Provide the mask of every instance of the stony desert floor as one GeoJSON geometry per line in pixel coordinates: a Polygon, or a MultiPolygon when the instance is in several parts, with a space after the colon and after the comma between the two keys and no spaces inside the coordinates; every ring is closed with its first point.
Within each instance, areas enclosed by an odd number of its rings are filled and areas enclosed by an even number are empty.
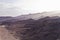
{"type": "Polygon", "coordinates": [[[17,39],[11,34],[9,32],[6,28],[0,26],[0,40],[20,40],[18,39],[17,39]]]}

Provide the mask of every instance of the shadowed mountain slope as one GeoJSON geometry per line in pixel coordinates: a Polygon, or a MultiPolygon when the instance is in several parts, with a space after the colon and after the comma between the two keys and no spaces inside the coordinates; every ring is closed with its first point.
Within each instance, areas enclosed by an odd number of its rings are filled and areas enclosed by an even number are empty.
{"type": "MultiPolygon", "coordinates": [[[[14,22],[9,24],[7,22],[4,22],[7,23],[6,25],[6,29],[10,31],[12,35],[13,33],[16,38],[20,38],[20,40],[58,40],[59,39],[60,40],[60,17],[56,16],[54,17],[48,17],[42,18],[38,20],[34,20],[32,19],[19,21],[14,22]]],[[[4,26],[5,24],[3,22],[3,24],[4,26]]]]}
{"type": "Polygon", "coordinates": [[[20,40],[60,40],[60,12],[46,12],[41,14],[41,13],[37,13],[38,14],[22,15],[22,16],[17,16],[18,17],[6,18],[4,19],[4,17],[2,19],[0,18],[0,20],[4,20],[4,21],[0,22],[0,25],[5,25],[5,29],[8,30],[10,34],[12,34],[16,39],[20,39],[20,40]],[[5,20],[6,19],[6,20],[5,20]]]}

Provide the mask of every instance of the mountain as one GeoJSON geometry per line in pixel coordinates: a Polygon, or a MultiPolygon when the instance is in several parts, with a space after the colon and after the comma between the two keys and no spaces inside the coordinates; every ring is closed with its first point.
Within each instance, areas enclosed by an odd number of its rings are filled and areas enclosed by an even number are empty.
{"type": "Polygon", "coordinates": [[[5,21],[9,21],[13,22],[23,20],[33,19],[36,20],[49,16],[50,17],[56,16],[56,18],[59,18],[57,16],[60,16],[60,11],[52,11],[50,12],[45,12],[32,14],[22,15],[14,17],[7,17],[9,16],[5,17],[0,17],[0,21],[2,22],[5,21]],[[4,19],[4,20],[3,21],[3,19],[4,19]]]}
{"type": "MultiPolygon", "coordinates": [[[[36,20],[31,19],[25,20],[17,21],[13,23],[8,24],[8,22],[6,26],[8,27],[4,27],[8,30],[10,30],[8,31],[12,33],[10,34],[14,34],[15,37],[20,38],[20,40],[58,40],[59,39],[60,40],[60,17],[56,18],[55,19],[56,15],[55,17],[46,17],[36,20]]],[[[3,23],[3,25],[4,25],[4,24],[3,23]]]]}
{"type": "Polygon", "coordinates": [[[0,31],[0,37],[1,35],[5,37],[2,37],[3,40],[4,40],[3,38],[5,38],[6,35],[7,35],[7,39],[9,37],[9,39],[11,39],[12,40],[11,36],[14,38],[13,40],[17,39],[18,40],[19,39],[19,40],[60,40],[60,12],[59,11],[52,11],[52,12],[35,13],[35,14],[29,14],[29,15],[21,15],[16,17],[0,17],[0,20],[2,20],[0,21],[1,24],[0,24],[0,26],[2,26],[0,27],[0,30],[3,30],[4,32],[2,32],[0,31]],[[6,35],[3,34],[5,33],[6,35]],[[3,27],[1,28],[1,27],[3,27]],[[1,21],[2,21],[2,22],[1,21]],[[4,26],[3,26],[4,25],[4,26]],[[5,32],[6,31],[6,32],[5,32]],[[13,36],[12,36],[13,35],[13,36]]]}

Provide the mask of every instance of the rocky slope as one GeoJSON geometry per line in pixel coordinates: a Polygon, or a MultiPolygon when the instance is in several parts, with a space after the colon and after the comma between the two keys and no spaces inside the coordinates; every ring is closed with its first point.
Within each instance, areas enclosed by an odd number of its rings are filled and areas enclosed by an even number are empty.
{"type": "Polygon", "coordinates": [[[10,33],[7,29],[0,25],[0,40],[20,40],[18,39],[17,39],[11,34],[10,33]]]}
{"type": "MultiPolygon", "coordinates": [[[[33,14],[25,15],[14,17],[8,20],[3,21],[3,23],[2,21],[0,25],[4,25],[6,26],[1,26],[0,29],[0,40],[60,40],[60,12],[56,12],[58,11],[54,12],[49,12],[41,13],[33,14]]],[[[2,19],[4,20],[4,18],[2,19]]]]}
{"type": "MultiPolygon", "coordinates": [[[[38,20],[28,19],[30,20],[24,20],[20,21],[22,20],[18,21],[17,21],[13,23],[8,24],[6,21],[5,23],[7,23],[7,26],[9,26],[5,28],[8,30],[13,34],[15,35],[13,36],[20,38],[22,40],[60,40],[60,17],[55,17],[57,16],[53,17],[48,17],[42,18],[38,20]],[[15,33],[14,34],[14,32],[15,32],[15,33]]],[[[4,25],[5,25],[6,24],[4,24],[4,25]]]]}

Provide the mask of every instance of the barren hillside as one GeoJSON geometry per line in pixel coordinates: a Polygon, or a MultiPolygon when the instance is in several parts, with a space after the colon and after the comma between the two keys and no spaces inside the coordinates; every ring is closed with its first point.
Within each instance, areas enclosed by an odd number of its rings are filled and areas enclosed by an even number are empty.
{"type": "MultiPolygon", "coordinates": [[[[50,13],[45,13],[39,14],[41,13],[35,14],[26,15],[24,16],[25,15],[21,16],[15,17],[9,20],[8,20],[1,22],[0,23],[0,40],[60,40],[60,12],[56,13],[58,12],[48,12],[50,13]],[[36,19],[38,20],[33,20],[36,19]],[[21,21],[21,19],[22,19],[22,20],[21,21]],[[25,21],[25,19],[26,19],[26,20],[25,21]],[[2,26],[1,27],[1,25],[2,25],[2,26]],[[3,26],[4,25],[6,26],[3,26]]],[[[4,18],[3,19],[4,21],[4,18]]]]}
{"type": "Polygon", "coordinates": [[[10,34],[8,30],[1,26],[0,27],[0,40],[18,40],[20,39],[16,39],[12,34],[10,34]]]}

